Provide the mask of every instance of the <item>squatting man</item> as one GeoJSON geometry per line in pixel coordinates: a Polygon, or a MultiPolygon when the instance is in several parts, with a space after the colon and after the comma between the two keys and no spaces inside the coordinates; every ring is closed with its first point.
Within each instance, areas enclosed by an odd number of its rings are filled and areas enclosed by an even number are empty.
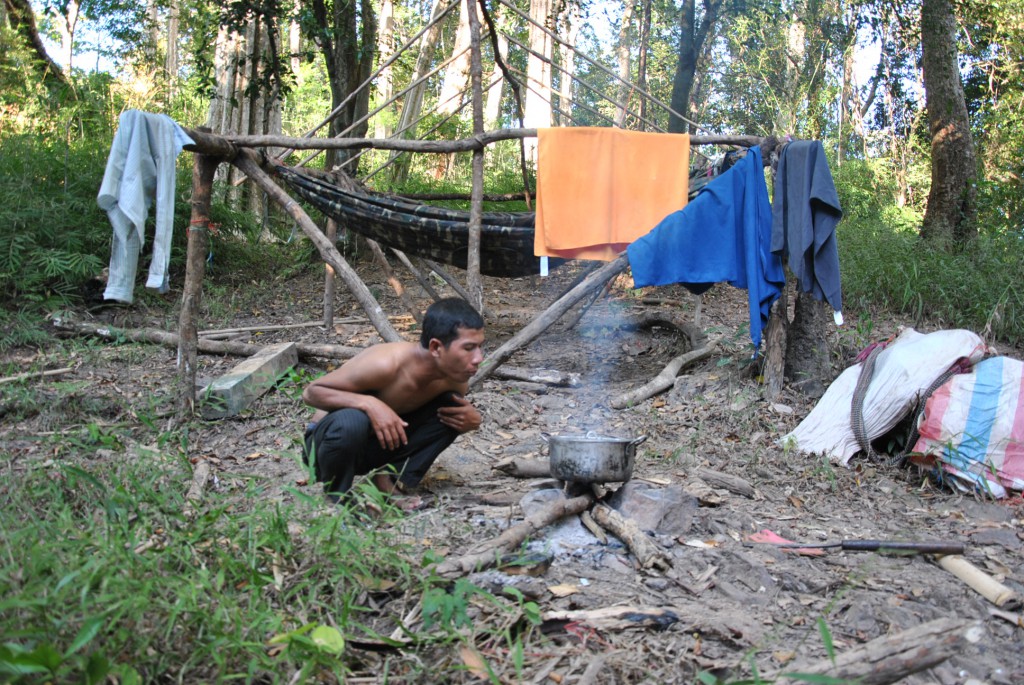
{"type": "MultiPolygon", "coordinates": [[[[476,373],[483,359],[484,323],[480,314],[462,299],[453,297],[437,301],[426,310],[419,343],[405,342],[382,343],[367,348],[339,367],[306,386],[302,400],[317,410],[306,429],[303,454],[307,464],[313,463],[316,478],[335,502],[350,489],[356,476],[370,474],[373,485],[390,497],[419,484],[436,458],[461,434],[479,428],[482,414],[465,398],[469,379],[476,373]]],[[[418,508],[422,502],[412,497],[394,500],[404,509],[418,508]]]]}

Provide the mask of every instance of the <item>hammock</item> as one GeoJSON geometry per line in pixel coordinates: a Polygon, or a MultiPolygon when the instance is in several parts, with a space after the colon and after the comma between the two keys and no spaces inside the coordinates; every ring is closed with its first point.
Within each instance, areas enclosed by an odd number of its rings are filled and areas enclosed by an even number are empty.
{"type": "MultiPolygon", "coordinates": [[[[343,226],[384,245],[407,253],[465,269],[467,265],[469,212],[416,204],[394,198],[349,191],[284,166],[276,166],[275,171],[297,194],[343,226]]],[[[534,255],[534,213],[484,212],[482,217],[480,259],[480,274],[496,277],[519,277],[540,273],[540,259],[534,255]]]]}

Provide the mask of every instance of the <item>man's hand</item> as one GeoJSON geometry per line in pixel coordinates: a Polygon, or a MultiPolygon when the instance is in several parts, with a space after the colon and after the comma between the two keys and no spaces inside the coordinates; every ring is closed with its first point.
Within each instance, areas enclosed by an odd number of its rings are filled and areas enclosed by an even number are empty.
{"type": "Polygon", "coordinates": [[[399,447],[406,445],[408,441],[405,430],[408,425],[400,416],[385,403],[375,398],[367,398],[372,400],[364,410],[369,418],[378,440],[382,448],[393,451],[399,447]]]}
{"type": "Polygon", "coordinates": [[[481,425],[482,419],[480,412],[461,394],[453,394],[452,399],[457,406],[446,406],[438,408],[438,416],[441,423],[461,433],[465,433],[476,429],[481,425]]]}

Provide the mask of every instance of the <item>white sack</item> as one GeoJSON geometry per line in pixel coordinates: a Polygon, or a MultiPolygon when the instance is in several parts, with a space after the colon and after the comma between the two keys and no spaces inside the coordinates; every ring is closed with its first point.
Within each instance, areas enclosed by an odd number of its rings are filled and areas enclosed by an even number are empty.
{"type": "MultiPolygon", "coordinates": [[[[872,440],[887,433],[916,407],[920,395],[960,357],[968,357],[973,364],[981,360],[989,350],[979,336],[967,330],[944,330],[924,335],[908,327],[876,357],[873,377],[863,403],[863,417],[867,436],[872,440]]],[[[815,407],[796,429],[782,438],[782,444],[791,446],[800,452],[824,454],[832,461],[845,465],[860,449],[850,424],[852,396],[864,364],[859,363],[846,369],[831,385],[815,407]]]]}

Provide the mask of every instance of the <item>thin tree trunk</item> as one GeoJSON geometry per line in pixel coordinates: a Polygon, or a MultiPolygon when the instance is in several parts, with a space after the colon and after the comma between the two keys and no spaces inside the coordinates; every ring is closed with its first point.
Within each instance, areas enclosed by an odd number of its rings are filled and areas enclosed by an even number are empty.
{"type": "MultiPolygon", "coordinates": [[[[378,58],[383,64],[391,57],[395,48],[394,34],[395,30],[394,5],[393,0],[383,0],[378,20],[377,45],[378,58]]],[[[392,70],[389,66],[382,69],[376,83],[378,102],[383,103],[391,99],[394,91],[392,70]]],[[[393,130],[393,126],[388,116],[376,116],[374,120],[374,137],[383,138],[390,136],[393,130]]]]}
{"type": "MultiPolygon", "coordinates": [[[[504,78],[496,58],[493,70],[487,80],[487,84],[495,84],[488,90],[484,110],[485,127],[492,128],[498,125],[500,119],[502,95],[504,90],[504,78]]],[[[502,62],[507,59],[508,49],[508,40],[499,33],[496,37],[498,49],[498,56],[502,62]]]]}
{"type": "MultiPolygon", "coordinates": [[[[425,80],[410,89],[404,100],[397,130],[402,131],[405,138],[416,138],[415,122],[418,120],[422,105],[426,84],[425,80]]],[[[435,49],[442,32],[443,22],[439,21],[421,37],[417,53],[416,63],[410,81],[415,82],[430,71],[435,49]]],[[[392,178],[395,183],[401,185],[408,177],[410,156],[406,155],[394,163],[392,178]]],[[[445,0],[433,0],[430,22],[437,20],[448,4],[445,0]]],[[[389,162],[399,155],[396,151],[389,156],[389,162]]]]}
{"type": "MultiPolygon", "coordinates": [[[[580,12],[578,3],[567,3],[566,7],[561,16],[561,21],[566,42],[559,45],[559,59],[562,70],[560,79],[559,98],[559,109],[565,112],[572,112],[573,102],[573,81],[576,72],[574,51],[570,46],[575,44],[580,30],[580,12]]],[[[563,121],[560,114],[559,119],[559,125],[570,125],[571,122],[563,121]]]]}
{"type": "Polygon", "coordinates": [[[687,132],[689,124],[684,118],[688,118],[692,90],[697,69],[697,60],[702,51],[704,43],[717,20],[722,0],[703,0],[703,18],[698,22],[696,11],[696,0],[684,0],[680,15],[680,42],[676,72],[674,76],[671,100],[671,109],[682,116],[670,115],[668,131],[675,133],[687,132]]]}
{"type": "Polygon", "coordinates": [[[623,0],[623,13],[619,30],[617,50],[618,74],[620,81],[618,88],[618,101],[623,104],[616,108],[615,125],[621,128],[625,126],[626,118],[631,91],[629,84],[631,75],[631,45],[630,38],[634,9],[634,0],[623,0]]]}
{"type": "MultiPolygon", "coordinates": [[[[480,252],[483,205],[484,163],[484,147],[472,152],[472,176],[471,203],[468,229],[469,235],[467,262],[467,283],[470,293],[473,298],[471,302],[479,312],[484,311],[483,286],[480,271],[480,252]]],[[[467,21],[470,31],[471,61],[472,112],[473,132],[474,136],[484,134],[483,115],[482,64],[480,33],[480,23],[475,0],[467,5],[467,21]]]]}
{"type": "MultiPolygon", "coordinates": [[[[641,19],[637,71],[637,85],[640,91],[647,91],[647,86],[648,44],[651,24],[652,6],[652,0],[643,0],[641,19]]],[[[639,130],[646,130],[643,120],[647,118],[647,98],[641,97],[639,101],[639,114],[640,122],[638,126],[639,130]]]]}
{"type": "MultiPolygon", "coordinates": [[[[539,128],[550,127],[552,123],[551,86],[552,69],[550,65],[553,54],[553,41],[545,31],[531,23],[528,28],[529,44],[531,50],[541,56],[529,55],[527,67],[527,90],[525,100],[524,128],[539,128]]],[[[552,14],[553,5],[552,0],[530,0],[530,16],[536,23],[548,28],[552,28],[553,19],[552,14]]],[[[527,161],[537,165],[537,141],[532,139],[524,142],[527,161]]]]}
{"type": "Polygon", "coordinates": [[[974,179],[977,174],[977,163],[958,63],[956,40],[956,20],[951,0],[921,0],[921,32],[924,87],[931,137],[932,163],[931,187],[921,232],[923,238],[936,242],[966,242],[977,235],[974,179]]]}
{"type": "Polygon", "coordinates": [[[165,63],[165,70],[167,81],[168,97],[171,101],[176,97],[178,82],[179,56],[178,46],[180,27],[180,0],[170,0],[168,8],[165,63]]]}
{"type": "Polygon", "coordinates": [[[470,38],[469,0],[460,0],[460,13],[451,53],[454,58],[445,70],[442,86],[438,100],[436,111],[440,116],[445,116],[455,113],[461,103],[460,94],[466,91],[470,75],[471,63],[470,38]]]}

